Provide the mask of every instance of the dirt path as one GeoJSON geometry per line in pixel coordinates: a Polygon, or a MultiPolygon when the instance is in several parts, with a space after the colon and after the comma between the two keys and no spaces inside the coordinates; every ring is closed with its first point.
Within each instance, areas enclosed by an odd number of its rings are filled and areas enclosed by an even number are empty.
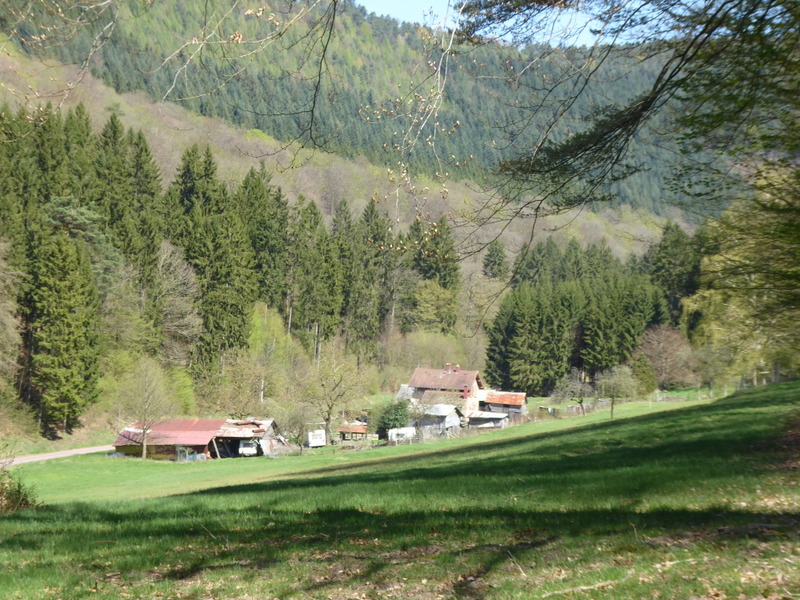
{"type": "Polygon", "coordinates": [[[87,447],[68,450],[17,457],[13,459],[12,465],[15,465],[52,459],[84,454],[103,452],[109,452],[114,450],[114,446],[108,445],[102,446],[87,447]]]}

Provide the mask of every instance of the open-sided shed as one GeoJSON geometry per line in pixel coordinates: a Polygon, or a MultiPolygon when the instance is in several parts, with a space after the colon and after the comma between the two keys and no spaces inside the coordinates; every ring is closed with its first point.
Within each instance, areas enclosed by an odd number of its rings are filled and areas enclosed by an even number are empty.
{"type": "Polygon", "coordinates": [[[223,419],[174,419],[154,423],[148,429],[138,425],[127,427],[121,431],[114,443],[117,452],[132,456],[142,456],[143,445],[146,447],[146,456],[155,459],[180,460],[204,460],[210,458],[224,458],[265,454],[265,443],[278,438],[274,419],[227,420],[223,419]]]}

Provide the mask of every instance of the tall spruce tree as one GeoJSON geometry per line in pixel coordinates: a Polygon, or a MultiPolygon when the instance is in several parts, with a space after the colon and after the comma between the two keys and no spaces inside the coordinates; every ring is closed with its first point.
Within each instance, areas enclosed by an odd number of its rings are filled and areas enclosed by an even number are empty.
{"type": "Polygon", "coordinates": [[[273,308],[280,308],[285,294],[286,266],[288,235],[288,202],[279,188],[269,185],[269,176],[263,164],[259,170],[251,169],[246,175],[237,191],[236,202],[253,250],[259,298],[273,308]]]}
{"type": "Polygon", "coordinates": [[[451,226],[443,215],[437,222],[425,224],[419,217],[409,226],[408,242],[412,249],[411,263],[414,270],[427,280],[434,280],[443,288],[449,290],[458,290],[460,283],[460,269],[451,226]]]}
{"type": "Polygon", "coordinates": [[[301,203],[295,208],[289,229],[287,293],[285,308],[288,328],[298,336],[308,348],[317,353],[322,342],[333,336],[338,328],[342,305],[342,283],[344,276],[341,269],[334,241],[326,229],[321,213],[314,203],[301,198],[301,203]]]}
{"type": "Polygon", "coordinates": [[[673,325],[678,325],[682,315],[682,300],[697,291],[699,282],[701,253],[697,247],[697,243],[674,222],[669,221],[665,224],[661,240],[649,248],[643,258],[643,266],[655,284],[662,290],[667,302],[670,320],[673,325]]]}
{"type": "Polygon", "coordinates": [[[96,176],[95,182],[96,186],[92,193],[92,208],[107,219],[113,230],[124,223],[131,192],[129,174],[128,151],[128,142],[123,125],[116,113],[112,113],[96,140],[95,170],[96,176]]]}
{"type": "Polygon", "coordinates": [[[667,318],[661,294],[645,275],[635,272],[613,257],[605,245],[590,246],[585,250],[571,242],[563,253],[551,239],[534,247],[516,263],[515,287],[502,303],[490,330],[487,351],[487,378],[491,383],[537,395],[549,393],[560,378],[573,367],[591,375],[627,360],[639,344],[646,328],[667,318]]]}
{"type": "Polygon", "coordinates": [[[65,231],[55,230],[36,235],[32,277],[30,327],[32,342],[30,349],[30,399],[36,408],[40,425],[44,428],[58,426],[68,431],[74,426],[86,407],[96,399],[99,361],[98,336],[98,302],[86,246],[82,240],[70,238],[65,231]]]}
{"type": "Polygon", "coordinates": [[[505,278],[508,272],[508,259],[503,244],[498,238],[488,244],[483,262],[483,272],[484,276],[494,279],[501,279],[505,278]]]}

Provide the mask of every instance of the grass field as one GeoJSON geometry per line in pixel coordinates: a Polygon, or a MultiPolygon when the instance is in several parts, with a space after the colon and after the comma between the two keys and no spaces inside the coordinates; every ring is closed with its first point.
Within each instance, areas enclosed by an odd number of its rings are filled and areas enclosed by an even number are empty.
{"type": "Polygon", "coordinates": [[[0,595],[3,599],[144,598],[192,598],[196,599],[345,598],[793,598],[800,594],[800,489],[797,477],[800,385],[786,384],[753,390],[714,403],[674,406],[664,412],[646,414],[648,405],[620,405],[615,422],[600,412],[581,419],[545,421],[469,439],[427,446],[327,453],[275,460],[253,459],[179,465],[91,456],[20,466],[21,476],[36,486],[47,507],[0,517],[0,595]]]}

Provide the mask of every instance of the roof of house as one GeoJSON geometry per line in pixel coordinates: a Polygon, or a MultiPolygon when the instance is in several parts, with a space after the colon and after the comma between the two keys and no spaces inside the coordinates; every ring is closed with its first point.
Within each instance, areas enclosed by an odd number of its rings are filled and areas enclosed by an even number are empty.
{"type": "Polygon", "coordinates": [[[248,439],[254,437],[260,437],[269,429],[276,429],[274,419],[248,419],[244,420],[227,420],[220,427],[216,437],[231,438],[239,438],[248,439]]]}
{"type": "Polygon", "coordinates": [[[337,430],[341,433],[345,433],[366,434],[368,430],[368,425],[364,424],[365,425],[355,425],[349,424],[351,425],[344,425],[337,430]]]}
{"type": "Polygon", "coordinates": [[[462,392],[435,390],[425,390],[419,400],[420,403],[425,405],[444,404],[462,404],[463,402],[462,392]]]}
{"type": "MultiPolygon", "coordinates": [[[[215,437],[235,438],[248,439],[262,436],[266,428],[273,427],[273,419],[246,420],[242,421],[219,419],[204,420],[198,419],[174,419],[154,423],[147,433],[147,445],[171,445],[202,446],[206,445],[215,437]]],[[[145,431],[139,426],[125,427],[114,442],[114,447],[125,446],[141,446],[145,431]]]]}
{"type": "Polygon", "coordinates": [[[491,391],[488,392],[484,401],[491,404],[497,404],[511,406],[524,406],[526,402],[526,397],[525,393],[509,392],[501,392],[491,391]]]}
{"type": "Polygon", "coordinates": [[[428,416],[445,417],[449,416],[455,412],[460,415],[461,411],[456,406],[449,404],[435,404],[433,405],[424,407],[424,414],[428,416]]]}
{"type": "Polygon", "coordinates": [[[409,383],[409,386],[418,389],[428,389],[457,391],[461,392],[466,387],[470,388],[477,382],[477,387],[482,388],[483,384],[478,371],[466,371],[456,367],[454,368],[436,369],[416,368],[409,383]]]}
{"type": "Polygon", "coordinates": [[[508,419],[508,414],[500,412],[478,411],[464,411],[464,416],[471,420],[473,419],[488,420],[499,420],[508,419]]]}

